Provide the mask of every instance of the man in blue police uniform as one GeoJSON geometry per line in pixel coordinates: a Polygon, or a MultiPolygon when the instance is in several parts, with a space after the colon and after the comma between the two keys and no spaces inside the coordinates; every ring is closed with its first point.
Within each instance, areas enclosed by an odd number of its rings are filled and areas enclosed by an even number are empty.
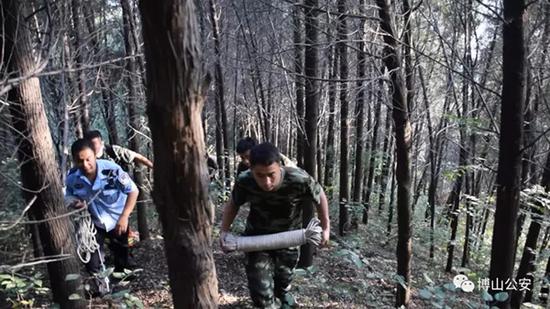
{"type": "Polygon", "coordinates": [[[113,162],[105,160],[97,160],[91,143],[81,138],[72,144],[71,151],[75,167],[69,171],[66,182],[66,190],[65,197],[69,207],[80,208],[87,207],[97,231],[96,240],[100,248],[93,253],[90,260],[86,265],[87,270],[93,274],[101,272],[101,260],[100,253],[103,249],[104,238],[110,238],[110,248],[114,255],[115,271],[121,273],[128,265],[128,219],[135,206],[138,195],[138,188],[128,175],[120,166],[113,162]]]}

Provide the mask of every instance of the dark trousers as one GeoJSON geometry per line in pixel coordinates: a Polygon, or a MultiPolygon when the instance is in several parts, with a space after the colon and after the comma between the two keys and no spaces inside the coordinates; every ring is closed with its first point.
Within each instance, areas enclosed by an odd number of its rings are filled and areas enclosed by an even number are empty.
{"type": "Polygon", "coordinates": [[[251,298],[255,306],[261,308],[273,308],[275,304],[275,297],[282,299],[289,290],[291,282],[293,278],[293,273],[299,257],[299,251],[296,247],[291,249],[285,249],[265,251],[251,252],[246,254],[247,258],[246,270],[251,298]]]}
{"type": "Polygon", "coordinates": [[[114,229],[107,233],[104,229],[96,227],[97,232],[96,236],[96,240],[99,246],[99,250],[97,250],[91,255],[91,259],[86,265],[86,269],[91,273],[100,273],[102,270],[101,266],[100,253],[104,263],[105,256],[104,251],[104,243],[106,238],[110,239],[109,246],[114,258],[115,272],[123,272],[124,268],[126,268],[128,264],[128,230],[124,233],[117,236],[114,229]]]}

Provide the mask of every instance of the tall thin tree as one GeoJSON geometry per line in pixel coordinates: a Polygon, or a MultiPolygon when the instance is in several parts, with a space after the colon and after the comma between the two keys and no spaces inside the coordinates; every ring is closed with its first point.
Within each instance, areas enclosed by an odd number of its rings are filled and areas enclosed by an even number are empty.
{"type": "MultiPolygon", "coordinates": [[[[496,206],[492,242],[491,259],[489,277],[492,282],[505,281],[512,278],[513,274],[517,216],[519,207],[521,164],[522,155],[520,151],[522,143],[523,109],[525,97],[524,93],[525,87],[525,61],[524,16],[526,8],[524,0],[503,0],[504,12],[503,37],[503,78],[499,150],[499,159],[497,175],[497,187],[496,206]]],[[[500,308],[510,308],[510,297],[503,302],[494,304],[500,308]]],[[[499,291],[490,290],[490,294],[495,294],[499,291]]]]}
{"type": "Polygon", "coordinates": [[[383,60],[390,74],[391,81],[392,107],[393,105],[392,116],[394,121],[396,165],[395,174],[397,185],[397,214],[398,218],[397,263],[397,274],[403,280],[397,284],[396,307],[407,306],[410,300],[411,264],[412,247],[411,206],[411,195],[410,191],[411,179],[409,150],[411,146],[411,129],[407,104],[406,85],[402,70],[402,59],[400,55],[393,17],[390,0],[377,0],[378,10],[380,18],[380,26],[384,33],[383,39],[385,43],[383,60]]]}
{"type": "Polygon", "coordinates": [[[211,23],[214,41],[215,62],[214,63],[215,69],[216,101],[216,120],[217,118],[216,125],[217,125],[216,132],[220,135],[221,141],[221,150],[223,154],[223,161],[218,163],[223,163],[224,179],[225,177],[226,186],[230,187],[230,182],[231,170],[229,160],[229,148],[228,125],[224,91],[224,86],[222,62],[221,48],[220,35],[219,16],[216,12],[216,8],[214,0],[209,0],[210,21],[211,23]]]}
{"type": "MultiPolygon", "coordinates": [[[[304,4],[305,8],[305,63],[304,67],[305,77],[305,116],[304,120],[305,128],[305,141],[303,157],[304,168],[312,177],[317,178],[317,157],[318,135],[317,124],[319,116],[319,110],[318,103],[320,94],[318,78],[319,73],[318,66],[318,23],[317,16],[318,0],[305,0],[304,4]]],[[[304,267],[308,267],[312,265],[314,248],[309,244],[301,246],[299,266],[304,267]]],[[[314,214],[313,203],[306,203],[303,208],[303,222],[305,228],[314,214]]]]}
{"type": "Polygon", "coordinates": [[[349,110],[347,94],[348,90],[348,85],[346,81],[348,78],[348,68],[347,49],[346,42],[348,38],[346,16],[346,0],[339,0],[337,5],[338,9],[338,40],[337,47],[339,56],[340,72],[340,78],[342,81],[340,89],[340,169],[339,192],[339,231],[340,235],[344,235],[349,228],[350,224],[350,216],[348,207],[349,203],[349,177],[348,173],[349,169],[349,158],[348,151],[349,137],[348,116],[349,110]]]}
{"type": "MultiPolygon", "coordinates": [[[[126,83],[128,92],[127,101],[128,116],[130,121],[131,132],[129,142],[130,148],[134,151],[141,153],[141,143],[142,137],[139,131],[141,126],[139,112],[138,88],[141,84],[136,78],[138,75],[136,63],[136,48],[132,39],[133,27],[131,6],[129,0],[121,0],[123,16],[123,25],[126,54],[129,58],[126,62],[126,83]]],[[[146,191],[144,187],[145,179],[141,166],[136,166],[133,170],[133,174],[136,185],[140,188],[139,192],[137,208],[138,229],[141,239],[145,240],[149,238],[149,233],[147,219],[147,204],[146,191]]]]}
{"type": "Polygon", "coordinates": [[[153,141],[155,163],[154,176],[154,198],[162,224],[171,289],[175,308],[216,308],[218,297],[217,281],[211,245],[212,215],[208,202],[208,178],[204,157],[205,147],[201,122],[201,116],[207,84],[202,62],[198,29],[193,0],[172,0],[159,3],[143,0],[140,3],[144,34],[147,80],[147,108],[153,141]]]}

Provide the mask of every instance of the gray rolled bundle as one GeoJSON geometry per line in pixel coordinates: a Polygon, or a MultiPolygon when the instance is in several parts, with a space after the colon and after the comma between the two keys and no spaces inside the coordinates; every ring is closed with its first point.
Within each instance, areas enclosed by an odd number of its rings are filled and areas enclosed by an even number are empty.
{"type": "Polygon", "coordinates": [[[322,238],[322,229],[319,225],[320,221],[316,218],[313,218],[305,229],[296,230],[272,234],[253,236],[237,236],[233,234],[227,234],[224,239],[224,250],[229,251],[236,251],[249,252],[267,250],[273,250],[299,246],[308,243],[318,246],[321,242],[322,238]]]}

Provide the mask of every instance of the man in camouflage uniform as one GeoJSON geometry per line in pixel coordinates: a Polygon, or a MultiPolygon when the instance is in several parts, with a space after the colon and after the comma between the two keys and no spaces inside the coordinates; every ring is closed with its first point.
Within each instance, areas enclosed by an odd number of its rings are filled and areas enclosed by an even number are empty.
{"type": "MultiPolygon", "coordinates": [[[[250,152],[253,147],[257,145],[257,143],[255,139],[251,137],[246,137],[242,139],[237,143],[236,151],[239,156],[241,160],[237,166],[236,173],[237,176],[250,168],[250,152]]],[[[291,159],[280,153],[280,162],[282,166],[296,167],[296,165],[291,159]]]]}
{"type": "MultiPolygon", "coordinates": [[[[311,176],[300,168],[281,166],[279,152],[276,147],[267,142],[251,148],[250,159],[251,169],[239,175],[232,192],[232,196],[225,207],[222,220],[220,243],[225,251],[224,239],[227,234],[240,206],[249,201],[250,210],[244,235],[262,235],[288,231],[302,228],[302,208],[304,203],[315,202],[322,229],[322,245],[326,244],[329,238],[330,228],[327,199],[321,187],[311,176]]],[[[256,307],[263,308],[276,308],[275,297],[280,299],[282,308],[292,308],[297,305],[289,291],[294,269],[298,260],[299,252],[297,247],[283,249],[252,252],[246,254],[247,259],[246,270],[251,297],[256,307]]]]}
{"type": "Polygon", "coordinates": [[[116,145],[106,145],[102,139],[102,136],[100,132],[96,130],[92,130],[94,131],[89,131],[84,134],[84,139],[88,140],[94,146],[94,150],[96,154],[97,159],[103,159],[112,161],[122,166],[129,165],[136,163],[144,165],[150,168],[153,168],[153,163],[149,159],[142,155],[127,148],[116,145]]]}

